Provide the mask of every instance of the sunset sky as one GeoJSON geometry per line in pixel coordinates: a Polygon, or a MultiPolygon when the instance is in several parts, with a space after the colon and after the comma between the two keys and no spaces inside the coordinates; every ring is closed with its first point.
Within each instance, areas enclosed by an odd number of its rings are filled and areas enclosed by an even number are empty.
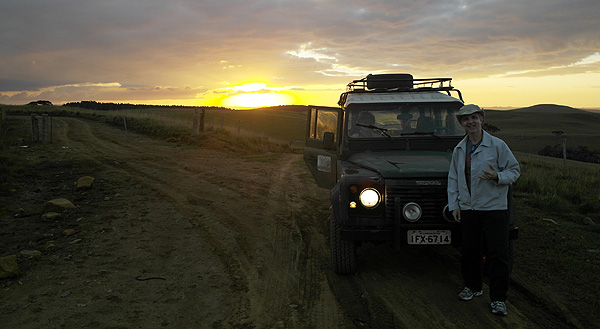
{"type": "Polygon", "coordinates": [[[66,102],[88,100],[125,103],[233,107],[293,104],[335,106],[347,83],[371,73],[411,73],[417,78],[451,77],[455,87],[461,90],[467,103],[476,103],[485,107],[523,107],[543,103],[559,104],[580,108],[600,108],[600,0],[457,0],[435,1],[376,0],[372,1],[337,0],[214,0],[1,0],[0,5],[0,104],[23,104],[37,100],[47,100],[59,105],[66,102]]]}

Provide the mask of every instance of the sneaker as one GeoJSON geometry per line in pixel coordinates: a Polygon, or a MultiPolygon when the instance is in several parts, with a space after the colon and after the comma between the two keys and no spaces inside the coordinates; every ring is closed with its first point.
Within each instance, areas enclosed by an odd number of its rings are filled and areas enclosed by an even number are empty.
{"type": "Polygon", "coordinates": [[[474,292],[469,288],[467,287],[465,287],[461,293],[458,296],[459,299],[467,301],[472,299],[474,297],[478,297],[483,295],[483,290],[474,292]]]}
{"type": "Polygon", "coordinates": [[[491,311],[493,314],[502,315],[506,316],[507,314],[506,304],[504,302],[500,301],[496,301],[491,303],[491,311]]]}

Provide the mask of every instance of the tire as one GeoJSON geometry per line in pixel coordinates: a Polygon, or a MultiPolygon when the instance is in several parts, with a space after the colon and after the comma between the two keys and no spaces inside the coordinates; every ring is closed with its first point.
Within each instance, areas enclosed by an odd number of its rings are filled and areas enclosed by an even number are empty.
{"type": "Polygon", "coordinates": [[[341,239],[340,232],[341,227],[338,222],[333,211],[332,211],[330,216],[331,230],[330,234],[332,266],[335,273],[340,274],[352,274],[356,272],[357,266],[356,245],[355,241],[350,241],[341,239]]]}

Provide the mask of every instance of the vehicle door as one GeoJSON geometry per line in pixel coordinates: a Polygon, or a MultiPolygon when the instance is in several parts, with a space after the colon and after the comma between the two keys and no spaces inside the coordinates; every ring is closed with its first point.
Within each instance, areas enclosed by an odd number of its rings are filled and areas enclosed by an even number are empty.
{"type": "Polygon", "coordinates": [[[331,108],[311,108],[308,112],[307,130],[306,137],[306,145],[304,149],[304,159],[310,171],[318,186],[329,189],[333,188],[337,180],[337,165],[338,153],[341,136],[341,121],[342,123],[341,109],[331,108]]]}

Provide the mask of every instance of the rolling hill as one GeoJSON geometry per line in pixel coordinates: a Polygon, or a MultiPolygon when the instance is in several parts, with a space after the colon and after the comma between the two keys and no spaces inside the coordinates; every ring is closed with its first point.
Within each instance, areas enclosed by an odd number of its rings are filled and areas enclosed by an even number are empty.
{"type": "Polygon", "coordinates": [[[562,142],[565,137],[567,142],[567,147],[585,146],[593,150],[600,150],[600,113],[596,113],[564,106],[549,104],[542,104],[524,108],[502,111],[486,110],[486,122],[501,129],[493,134],[506,141],[513,150],[521,152],[536,154],[547,145],[554,145],[562,142]],[[554,131],[564,131],[563,135],[558,137],[552,133],[554,131]]]}

